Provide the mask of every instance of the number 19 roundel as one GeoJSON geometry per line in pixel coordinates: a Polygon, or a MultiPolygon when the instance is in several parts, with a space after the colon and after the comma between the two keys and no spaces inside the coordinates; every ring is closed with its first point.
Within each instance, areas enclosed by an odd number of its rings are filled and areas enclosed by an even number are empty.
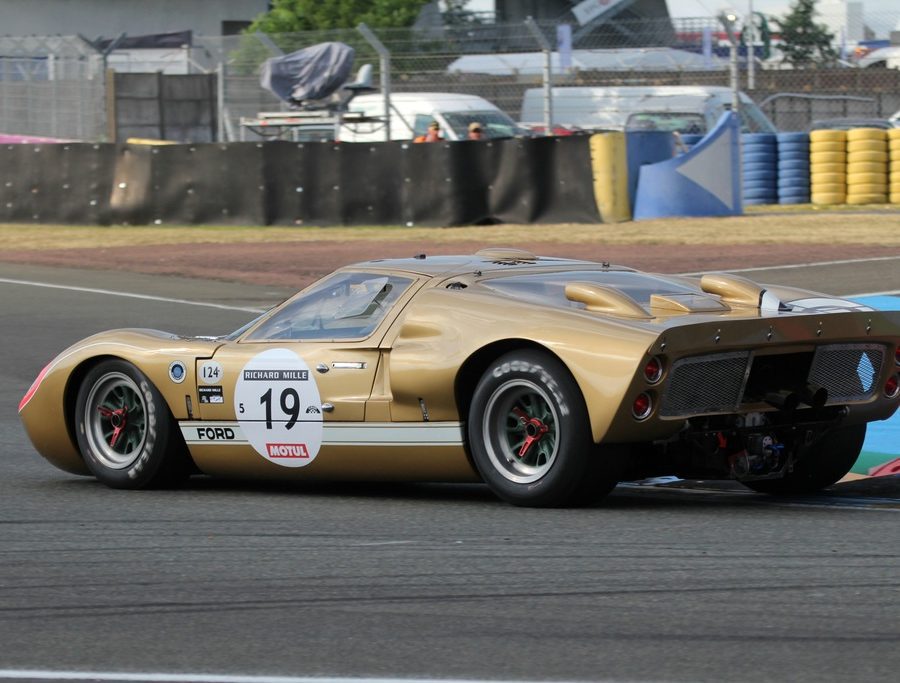
{"type": "Polygon", "coordinates": [[[285,467],[300,467],[310,464],[316,456],[321,446],[323,427],[320,396],[312,374],[304,361],[290,349],[274,348],[263,352],[253,357],[243,368],[236,383],[234,402],[235,413],[243,432],[254,449],[269,461],[285,467]]]}

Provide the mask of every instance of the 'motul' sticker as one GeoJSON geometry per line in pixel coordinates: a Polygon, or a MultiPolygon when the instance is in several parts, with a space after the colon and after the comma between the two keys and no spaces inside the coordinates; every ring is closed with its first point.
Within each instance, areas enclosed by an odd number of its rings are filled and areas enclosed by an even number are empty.
{"type": "Polygon", "coordinates": [[[244,366],[236,383],[234,402],[235,413],[241,428],[253,448],[271,462],[288,467],[301,467],[310,464],[320,449],[323,430],[320,396],[311,372],[305,362],[291,350],[278,348],[265,351],[255,356],[244,366]]]}

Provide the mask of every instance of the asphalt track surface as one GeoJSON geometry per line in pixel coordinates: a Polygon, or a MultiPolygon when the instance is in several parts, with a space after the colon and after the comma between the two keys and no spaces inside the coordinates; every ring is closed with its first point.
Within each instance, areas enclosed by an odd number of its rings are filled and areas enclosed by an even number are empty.
{"type": "MultiPolygon", "coordinates": [[[[0,677],[29,681],[111,671],[110,680],[185,680],[188,674],[210,674],[197,680],[261,680],[274,676],[636,681],[894,681],[900,664],[900,479],[894,477],[839,485],[824,497],[779,501],[728,486],[667,489],[621,485],[601,506],[580,510],[522,510],[497,502],[483,486],[387,486],[272,487],[196,479],[183,491],[121,492],[56,470],[35,454],[16,417],[17,402],[41,367],[67,344],[103,328],[138,326],[189,334],[218,334],[240,326],[252,312],[7,282],[15,280],[200,301],[250,309],[275,302],[285,293],[274,289],[131,275],[0,265],[0,446],[0,677]]],[[[900,291],[900,259],[759,272],[753,276],[843,294],[900,291]]]]}

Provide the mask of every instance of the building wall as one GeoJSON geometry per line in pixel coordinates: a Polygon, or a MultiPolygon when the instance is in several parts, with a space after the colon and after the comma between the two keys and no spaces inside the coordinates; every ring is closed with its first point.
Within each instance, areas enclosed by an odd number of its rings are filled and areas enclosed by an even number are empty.
{"type": "Polygon", "coordinates": [[[843,42],[855,43],[865,38],[863,3],[858,1],[836,0],[824,0],[816,4],[819,15],[816,20],[825,24],[835,37],[835,42],[838,46],[843,42]]]}
{"type": "Polygon", "coordinates": [[[221,35],[223,21],[249,21],[268,9],[268,0],[0,0],[0,35],[69,35],[80,34],[90,39],[101,37],[111,38],[121,34],[140,35],[190,30],[203,35],[221,35]]]}

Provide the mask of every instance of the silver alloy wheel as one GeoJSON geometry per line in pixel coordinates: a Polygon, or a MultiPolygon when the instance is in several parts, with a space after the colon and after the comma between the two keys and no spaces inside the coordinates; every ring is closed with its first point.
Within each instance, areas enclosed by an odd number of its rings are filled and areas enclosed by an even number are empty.
{"type": "Polygon", "coordinates": [[[100,377],[93,385],[85,403],[84,431],[93,456],[104,466],[111,469],[124,469],[133,464],[143,450],[147,434],[147,406],[142,392],[133,379],[121,372],[111,372],[100,377]]]}
{"type": "Polygon", "coordinates": [[[523,379],[512,379],[502,384],[492,393],[482,416],[482,436],[487,454],[494,468],[505,478],[516,483],[525,484],[537,481],[549,472],[557,458],[559,446],[559,418],[555,404],[543,389],[533,382],[523,379]]]}

